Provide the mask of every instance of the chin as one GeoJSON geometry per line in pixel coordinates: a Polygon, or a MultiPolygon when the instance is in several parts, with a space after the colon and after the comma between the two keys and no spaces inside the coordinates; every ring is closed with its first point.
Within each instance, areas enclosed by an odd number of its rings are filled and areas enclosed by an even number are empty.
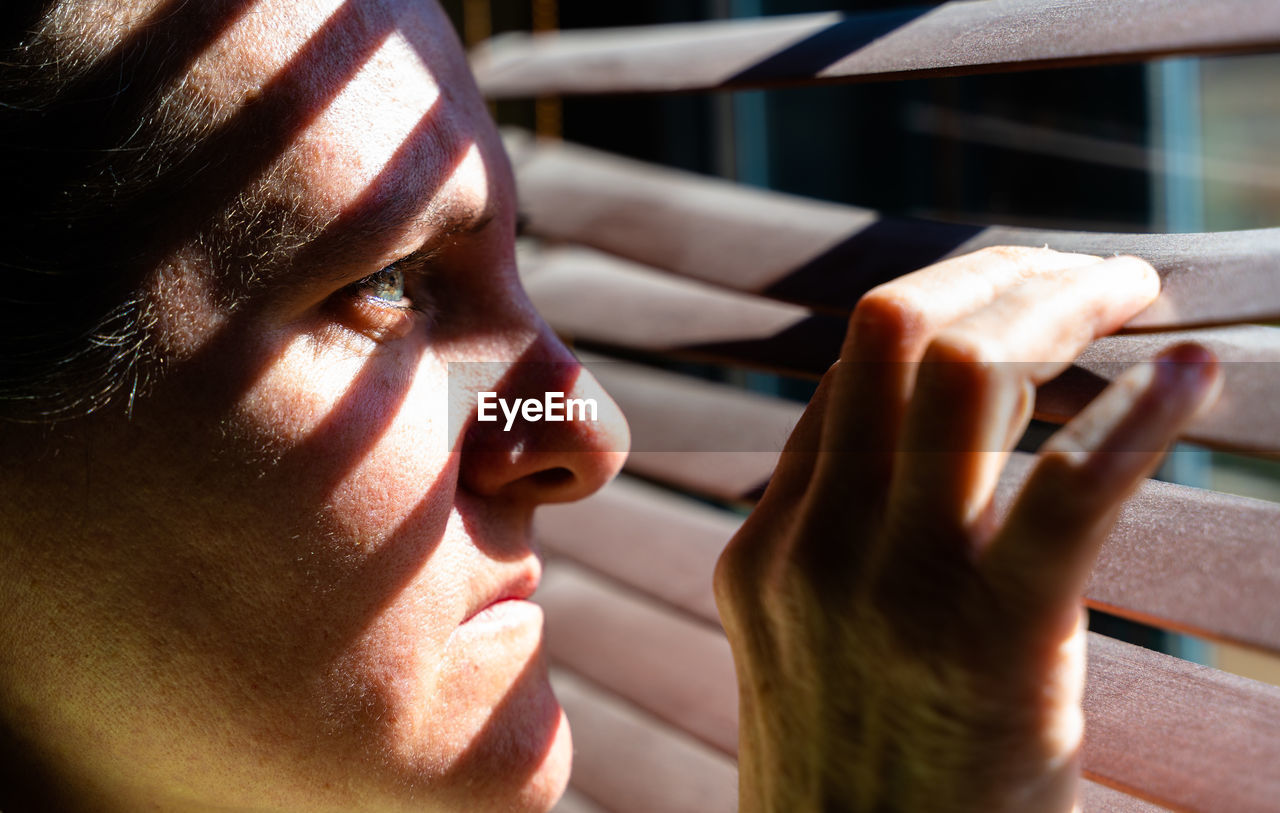
{"type": "Polygon", "coordinates": [[[543,813],[550,810],[565,792],[570,778],[572,758],[572,739],[568,722],[561,711],[559,718],[554,739],[543,760],[531,777],[519,800],[519,810],[543,813]]]}
{"type": "Polygon", "coordinates": [[[402,680],[383,684],[386,713],[375,714],[366,733],[396,743],[386,752],[393,779],[411,798],[438,803],[424,809],[486,813],[490,811],[548,811],[554,806],[568,783],[572,757],[572,742],[566,717],[550,685],[543,649],[541,610],[529,602],[514,602],[506,618],[462,624],[444,648],[442,669],[433,670],[419,662],[416,669],[400,671],[402,680]],[[435,672],[426,685],[407,677],[409,673],[435,672]]]}
{"type": "Polygon", "coordinates": [[[536,674],[527,674],[492,711],[485,724],[444,777],[454,803],[448,809],[478,813],[518,811],[522,813],[544,813],[552,808],[563,794],[569,780],[572,758],[572,742],[569,724],[546,678],[545,669],[536,674]]]}

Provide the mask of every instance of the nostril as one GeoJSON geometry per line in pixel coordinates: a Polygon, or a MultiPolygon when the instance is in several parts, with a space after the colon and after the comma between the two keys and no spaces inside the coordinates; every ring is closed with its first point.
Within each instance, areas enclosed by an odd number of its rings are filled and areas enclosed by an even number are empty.
{"type": "Polygon", "coordinates": [[[529,476],[540,486],[547,488],[558,488],[569,484],[575,479],[575,475],[570,469],[563,467],[554,467],[537,472],[529,476]]]}

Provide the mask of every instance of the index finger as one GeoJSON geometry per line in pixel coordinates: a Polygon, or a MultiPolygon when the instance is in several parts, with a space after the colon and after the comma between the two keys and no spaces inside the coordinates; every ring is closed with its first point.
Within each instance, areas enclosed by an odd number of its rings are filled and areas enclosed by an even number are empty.
{"type": "Polygon", "coordinates": [[[938,263],[875,288],[860,300],[851,319],[841,353],[841,362],[834,371],[822,432],[822,450],[813,481],[817,498],[880,502],[887,492],[903,418],[915,384],[916,366],[930,341],[941,329],[988,304],[1016,284],[1069,268],[1102,262],[1102,258],[1028,247],[993,247],[938,263]]]}

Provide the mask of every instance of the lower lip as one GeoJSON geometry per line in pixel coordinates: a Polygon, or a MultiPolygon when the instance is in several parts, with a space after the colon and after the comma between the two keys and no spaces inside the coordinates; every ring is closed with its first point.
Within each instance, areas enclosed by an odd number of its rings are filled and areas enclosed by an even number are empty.
{"type": "Polygon", "coordinates": [[[541,625],[543,618],[541,608],[532,602],[518,599],[508,599],[493,603],[471,617],[462,626],[470,630],[495,629],[518,626],[534,623],[541,625]]]}

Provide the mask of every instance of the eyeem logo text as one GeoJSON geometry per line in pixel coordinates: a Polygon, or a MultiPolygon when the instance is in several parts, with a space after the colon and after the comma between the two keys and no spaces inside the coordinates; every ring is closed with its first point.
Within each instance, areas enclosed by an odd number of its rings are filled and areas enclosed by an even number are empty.
{"type": "Polygon", "coordinates": [[[546,392],[542,400],[531,398],[518,398],[510,400],[498,397],[497,392],[478,392],[477,397],[477,422],[497,422],[500,418],[495,410],[500,409],[505,419],[504,431],[510,431],[517,417],[523,417],[524,421],[535,422],[542,421],[555,422],[597,420],[597,403],[595,399],[566,398],[565,392],[546,392]]]}

